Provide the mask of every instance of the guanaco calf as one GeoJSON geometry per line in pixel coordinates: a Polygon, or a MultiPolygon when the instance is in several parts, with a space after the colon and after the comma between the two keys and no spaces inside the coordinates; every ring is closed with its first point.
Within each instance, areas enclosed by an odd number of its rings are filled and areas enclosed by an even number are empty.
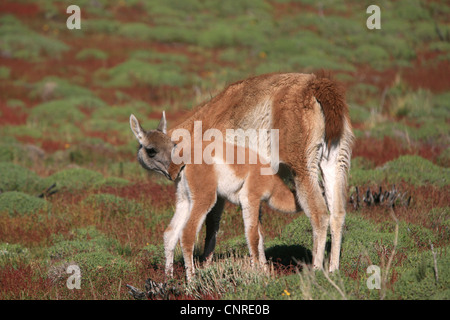
{"type": "MultiPolygon", "coordinates": [[[[261,201],[266,201],[273,209],[288,213],[297,212],[299,208],[296,203],[295,195],[275,172],[261,174],[261,169],[272,170],[267,160],[265,165],[258,160],[258,155],[253,154],[254,150],[236,145],[232,145],[233,151],[233,159],[227,159],[224,154],[220,155],[216,151],[208,164],[205,160],[198,164],[192,163],[184,163],[174,164],[171,160],[168,165],[170,169],[166,171],[158,166],[169,160],[164,156],[164,150],[170,150],[177,147],[166,132],[165,113],[157,129],[148,131],[143,129],[134,115],[129,116],[131,128],[140,144],[138,155],[139,161],[144,168],[161,172],[168,178],[176,182],[176,208],[174,216],[164,234],[164,241],[166,261],[166,274],[171,277],[173,273],[173,257],[176,244],[180,241],[185,263],[187,278],[191,279],[194,273],[193,251],[195,238],[206,218],[206,233],[204,256],[207,261],[211,260],[216,241],[216,237],[225,200],[241,206],[246,236],[252,264],[258,263],[263,267],[266,263],[264,250],[263,233],[260,220],[260,209],[261,201]],[[237,159],[241,156],[245,159],[244,163],[238,163],[237,159]],[[252,164],[250,160],[252,156],[259,161],[252,164]]],[[[230,150],[230,145],[224,142],[222,150],[230,150]]],[[[204,151],[208,144],[203,144],[202,148],[204,151]]]]}

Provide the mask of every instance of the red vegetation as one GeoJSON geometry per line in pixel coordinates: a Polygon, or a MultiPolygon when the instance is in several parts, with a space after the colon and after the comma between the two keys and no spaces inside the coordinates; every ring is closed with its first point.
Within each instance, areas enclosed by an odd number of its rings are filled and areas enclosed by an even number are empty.
{"type": "Polygon", "coordinates": [[[31,144],[40,146],[45,152],[52,153],[56,151],[61,150],[67,149],[68,145],[63,141],[57,141],[45,138],[40,139],[34,138],[27,136],[16,136],[16,139],[21,142],[25,144],[31,144]]]}
{"type": "Polygon", "coordinates": [[[37,3],[30,3],[10,2],[4,2],[0,3],[0,12],[3,14],[12,14],[25,17],[28,18],[32,18],[36,16],[39,12],[39,7],[37,3]]]}
{"type": "Polygon", "coordinates": [[[27,116],[24,112],[13,109],[12,108],[7,106],[4,102],[0,101],[0,125],[10,124],[13,125],[18,125],[25,124],[26,122],[27,116]]]}
{"type": "Polygon", "coordinates": [[[404,70],[403,75],[404,80],[414,89],[424,88],[436,93],[448,91],[450,87],[450,77],[448,76],[450,72],[450,62],[446,60],[432,62],[435,55],[423,54],[419,55],[414,65],[414,67],[404,70]]]}
{"type": "MultiPolygon", "coordinates": [[[[444,208],[450,206],[450,199],[448,195],[450,191],[450,186],[441,187],[436,187],[431,185],[421,186],[414,186],[404,183],[396,184],[396,189],[403,193],[406,192],[412,197],[409,207],[402,206],[398,206],[394,208],[397,219],[402,221],[427,228],[442,235],[443,245],[446,241],[447,237],[446,235],[449,231],[447,227],[443,226],[443,221],[439,221],[437,217],[432,217],[427,213],[434,208],[444,208]]],[[[377,205],[379,206],[365,206],[360,209],[360,213],[364,216],[378,223],[387,221],[394,222],[387,206],[377,205]]],[[[429,248],[429,243],[417,243],[418,247],[424,247],[429,248]]],[[[349,212],[354,211],[352,204],[347,206],[349,212]]],[[[365,186],[360,186],[361,190],[365,191],[367,190],[365,186]]],[[[385,186],[385,189],[392,186],[385,186]]],[[[445,217],[441,217],[443,220],[445,217]]]]}
{"type": "Polygon", "coordinates": [[[45,151],[51,153],[56,152],[54,151],[62,150],[66,149],[66,145],[68,145],[63,141],[47,140],[43,140],[41,144],[41,148],[45,151]]]}
{"type": "Polygon", "coordinates": [[[65,221],[53,216],[48,216],[28,215],[13,217],[2,215],[0,218],[0,238],[2,242],[15,243],[19,243],[25,246],[39,246],[49,244],[51,241],[52,234],[59,234],[71,230],[73,226],[69,220],[65,221]]]}
{"type": "Polygon", "coordinates": [[[101,193],[109,193],[117,196],[139,201],[148,199],[152,207],[159,208],[175,205],[175,189],[174,185],[162,186],[157,184],[149,179],[147,182],[140,182],[127,186],[119,188],[115,187],[105,187],[101,188],[101,193]]]}
{"type": "Polygon", "coordinates": [[[28,298],[33,298],[38,296],[44,299],[49,293],[52,287],[50,279],[36,275],[36,265],[21,263],[18,266],[6,265],[2,267],[0,274],[0,297],[3,299],[16,300],[20,300],[28,298]]]}
{"type": "Polygon", "coordinates": [[[420,144],[418,143],[411,146],[405,146],[403,143],[388,136],[385,136],[382,140],[371,137],[358,138],[353,148],[352,157],[363,157],[374,162],[375,166],[380,166],[387,162],[395,159],[402,155],[417,155],[434,162],[440,154],[442,150],[440,147],[428,144],[420,144]]]}

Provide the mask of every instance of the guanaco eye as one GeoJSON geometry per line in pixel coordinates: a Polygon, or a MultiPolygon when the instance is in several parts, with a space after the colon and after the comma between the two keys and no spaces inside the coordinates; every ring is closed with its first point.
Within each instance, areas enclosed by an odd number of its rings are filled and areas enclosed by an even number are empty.
{"type": "Polygon", "coordinates": [[[145,148],[146,152],[149,157],[153,157],[157,154],[157,150],[154,148],[145,148]]]}

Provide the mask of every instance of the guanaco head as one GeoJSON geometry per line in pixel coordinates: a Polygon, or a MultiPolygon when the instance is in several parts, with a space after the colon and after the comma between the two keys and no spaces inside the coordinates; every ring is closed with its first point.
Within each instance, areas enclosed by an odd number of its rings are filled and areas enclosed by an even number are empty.
{"type": "Polygon", "coordinates": [[[130,126],[140,145],[138,151],[137,155],[139,163],[146,169],[158,172],[162,174],[171,180],[175,180],[178,176],[178,172],[174,173],[171,164],[172,164],[171,157],[172,151],[175,145],[167,134],[167,131],[165,114],[164,111],[159,124],[156,130],[151,130],[147,131],[143,129],[134,115],[130,115],[130,126]]]}

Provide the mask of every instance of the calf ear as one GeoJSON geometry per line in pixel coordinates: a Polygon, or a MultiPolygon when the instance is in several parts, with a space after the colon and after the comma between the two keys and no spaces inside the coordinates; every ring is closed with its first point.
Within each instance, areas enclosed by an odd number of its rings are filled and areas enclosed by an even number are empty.
{"type": "Polygon", "coordinates": [[[157,130],[163,132],[165,134],[167,134],[167,126],[165,114],[165,111],[163,111],[162,117],[159,124],[157,128],[157,130]]]}
{"type": "Polygon", "coordinates": [[[137,119],[132,113],[130,116],[130,125],[131,129],[139,142],[142,144],[142,141],[144,137],[145,133],[144,129],[142,128],[137,119]]]}

